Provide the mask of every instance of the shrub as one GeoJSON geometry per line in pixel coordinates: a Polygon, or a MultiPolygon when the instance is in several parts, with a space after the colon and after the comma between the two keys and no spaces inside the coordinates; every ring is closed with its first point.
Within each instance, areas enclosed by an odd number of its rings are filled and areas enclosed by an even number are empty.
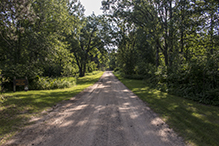
{"type": "Polygon", "coordinates": [[[124,75],[125,78],[130,79],[142,80],[146,77],[143,75],[139,75],[136,74],[132,75],[124,75]]]}
{"type": "Polygon", "coordinates": [[[144,81],[152,87],[157,89],[163,91],[176,95],[196,101],[201,103],[215,105],[219,106],[219,63],[218,65],[219,59],[215,56],[211,56],[211,58],[203,58],[202,60],[194,59],[187,63],[180,64],[174,65],[170,67],[160,66],[157,69],[150,65],[147,67],[145,76],[144,81]]]}
{"type": "Polygon", "coordinates": [[[37,76],[37,77],[30,86],[30,89],[44,90],[55,89],[67,88],[72,86],[76,85],[76,78],[74,77],[61,77],[57,78],[41,77],[37,76]]]}
{"type": "Polygon", "coordinates": [[[101,72],[102,71],[95,71],[91,72],[85,74],[87,75],[95,75],[101,72]]]}
{"type": "Polygon", "coordinates": [[[115,67],[117,68],[114,68],[114,72],[115,72],[119,71],[119,67],[115,67]]]}

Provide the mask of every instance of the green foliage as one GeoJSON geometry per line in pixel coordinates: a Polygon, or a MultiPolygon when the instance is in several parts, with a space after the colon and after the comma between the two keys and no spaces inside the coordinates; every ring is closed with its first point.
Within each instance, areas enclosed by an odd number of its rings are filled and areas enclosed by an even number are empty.
{"type": "Polygon", "coordinates": [[[130,79],[142,80],[146,77],[143,75],[139,75],[136,74],[132,75],[123,75],[125,78],[130,79]]]}
{"type": "Polygon", "coordinates": [[[170,71],[170,73],[167,78],[167,83],[169,90],[170,88],[169,92],[178,95],[206,104],[219,105],[219,86],[218,82],[219,76],[218,69],[219,67],[217,61],[218,63],[218,58],[212,57],[211,59],[197,60],[192,61],[189,65],[185,65],[183,64],[174,71],[174,70],[170,71]]]}
{"type": "Polygon", "coordinates": [[[86,77],[87,76],[95,75],[103,71],[94,71],[92,72],[86,73],[86,77]]]}
{"type": "Polygon", "coordinates": [[[4,90],[5,92],[4,84],[9,81],[8,79],[4,77],[5,76],[1,73],[1,69],[0,71],[0,93],[1,91],[0,96],[0,103],[3,102],[4,98],[5,99],[3,95],[4,90]]]}
{"type": "MultiPolygon", "coordinates": [[[[195,102],[178,96],[174,96],[164,92],[151,88],[146,84],[140,80],[126,79],[122,77],[118,74],[115,74],[120,81],[127,87],[131,90],[140,98],[144,101],[147,102],[149,107],[155,112],[159,114],[162,119],[182,137],[189,145],[206,146],[210,145],[214,146],[219,145],[218,139],[219,135],[218,130],[219,132],[219,107],[206,105],[195,102]]],[[[161,69],[158,71],[162,71],[161,69]]],[[[167,69],[162,69],[165,70],[167,69]]]]}
{"type": "Polygon", "coordinates": [[[11,82],[12,80],[13,82],[13,78],[16,77],[17,79],[22,78],[28,77],[28,79],[32,79],[36,77],[37,75],[41,75],[43,73],[41,68],[39,68],[41,67],[37,68],[33,66],[27,66],[23,64],[17,64],[15,65],[7,66],[7,67],[3,69],[5,76],[9,78],[11,82]]]}
{"type": "Polygon", "coordinates": [[[30,86],[30,89],[44,90],[57,89],[68,88],[76,85],[76,78],[74,77],[63,77],[55,78],[43,77],[39,77],[39,75],[30,86]]]}
{"type": "Polygon", "coordinates": [[[114,68],[114,72],[118,72],[119,71],[119,67],[115,67],[117,68],[114,68]]]}
{"type": "Polygon", "coordinates": [[[87,66],[87,72],[89,72],[89,73],[97,70],[97,64],[93,61],[92,61],[88,63],[87,66]]]}
{"type": "Polygon", "coordinates": [[[134,45],[135,43],[135,37],[130,34],[134,33],[132,32],[131,31],[129,36],[124,36],[123,40],[121,40],[119,50],[118,48],[117,58],[117,62],[119,67],[122,72],[128,75],[130,75],[134,74],[134,69],[136,65],[137,62],[133,60],[137,60],[137,58],[136,49],[134,45]]]}
{"type": "Polygon", "coordinates": [[[68,76],[66,77],[71,76],[76,76],[76,75],[78,72],[78,66],[74,64],[73,66],[70,62],[69,64],[65,64],[62,70],[62,71],[61,75],[64,76],[68,76]]]}
{"type": "MultiPolygon", "coordinates": [[[[52,90],[28,91],[29,92],[21,91],[17,92],[5,93],[5,97],[3,102],[1,103],[0,104],[0,113],[1,111],[0,118],[0,137],[1,137],[0,141],[0,145],[2,145],[5,141],[6,140],[21,130],[26,126],[32,124],[32,123],[28,121],[35,116],[39,116],[43,114],[42,112],[45,111],[49,111],[54,108],[53,107],[53,106],[62,101],[68,100],[70,99],[82,91],[86,88],[92,85],[97,82],[100,77],[102,76],[103,72],[96,72],[96,74],[95,75],[91,75],[80,78],[80,76],[77,80],[77,86],[73,86],[70,88],[52,90]]],[[[70,77],[68,78],[59,78],[55,79],[59,81],[64,80],[68,81],[72,80],[72,81],[76,80],[70,77]]],[[[42,80],[44,79],[43,77],[42,80]]]]}
{"type": "Polygon", "coordinates": [[[54,82],[49,79],[42,79],[47,76],[51,78],[65,76],[70,77],[75,76],[79,73],[80,76],[84,76],[86,72],[91,72],[101,68],[104,69],[108,60],[107,56],[107,52],[104,46],[106,46],[110,40],[108,35],[110,27],[103,16],[97,16],[93,15],[88,17],[84,17],[84,8],[81,3],[76,1],[56,0],[33,0],[35,1],[24,0],[19,2],[3,0],[1,5],[0,14],[1,19],[0,22],[0,68],[5,77],[9,78],[11,82],[6,85],[7,89],[12,90],[12,82],[14,77],[19,78],[29,77],[28,78],[30,85],[37,84],[37,89],[45,89],[62,88],[71,84],[65,83],[58,81],[54,85],[50,85],[54,82]],[[43,77],[37,81],[34,79],[38,76],[43,77]],[[42,86],[38,85],[42,82],[42,86]]]}
{"type": "Polygon", "coordinates": [[[111,50],[111,52],[109,54],[109,68],[110,70],[114,70],[114,72],[116,68],[118,63],[117,62],[117,54],[115,49],[111,50]]]}
{"type": "Polygon", "coordinates": [[[187,98],[202,103],[206,104],[219,105],[219,89],[218,91],[219,85],[219,76],[218,69],[219,67],[217,62],[219,57],[213,56],[209,59],[204,59],[201,61],[197,59],[194,60],[189,63],[191,64],[182,64],[175,66],[173,66],[170,68],[159,66],[156,72],[155,73],[153,68],[151,68],[151,69],[149,78],[145,78],[145,81],[153,87],[162,91],[168,92],[169,93],[187,98]]]}
{"type": "Polygon", "coordinates": [[[25,0],[18,3],[5,1],[3,5],[1,3],[1,8],[0,12],[1,18],[4,18],[4,21],[0,21],[1,22],[0,33],[1,33],[0,38],[0,67],[4,75],[10,79],[10,83],[6,87],[11,90],[12,86],[11,85],[14,77],[20,78],[28,77],[30,84],[36,76],[54,76],[52,77],[61,76],[73,76],[78,72],[75,63],[74,56],[67,50],[68,46],[65,40],[66,35],[68,35],[71,31],[75,29],[77,20],[75,14],[69,12],[71,11],[78,10],[79,5],[74,1],[70,3],[64,0],[59,1],[51,0],[39,0],[29,1],[25,0]]]}
{"type": "Polygon", "coordinates": [[[88,17],[84,17],[79,21],[79,25],[77,29],[79,31],[77,35],[73,33],[69,35],[68,34],[67,40],[69,45],[68,49],[72,52],[75,57],[76,62],[79,70],[79,76],[84,76],[86,72],[91,72],[99,68],[99,69],[104,67],[108,59],[107,58],[107,52],[105,48],[104,49],[104,45],[107,45],[107,41],[104,41],[104,39],[108,30],[109,29],[105,29],[104,30],[105,26],[103,26],[108,24],[103,22],[105,21],[103,16],[98,16],[92,15],[88,17]]]}
{"type": "Polygon", "coordinates": [[[122,76],[131,79],[142,79],[153,87],[162,91],[181,96],[204,104],[219,105],[219,87],[218,74],[219,70],[218,57],[219,53],[218,40],[219,35],[218,30],[219,23],[218,18],[218,3],[214,1],[188,1],[184,0],[176,1],[168,0],[160,1],[155,0],[149,1],[145,0],[127,1],[117,1],[110,0],[106,1],[103,1],[103,7],[112,23],[115,36],[113,36],[118,49],[113,57],[110,57],[110,61],[115,71],[119,70],[122,76]]]}

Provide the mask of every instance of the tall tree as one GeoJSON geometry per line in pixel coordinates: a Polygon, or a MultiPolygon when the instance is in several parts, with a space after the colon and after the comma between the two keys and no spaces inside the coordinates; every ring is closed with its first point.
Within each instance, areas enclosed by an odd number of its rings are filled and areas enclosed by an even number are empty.
{"type": "Polygon", "coordinates": [[[74,29],[75,16],[70,15],[70,9],[73,9],[74,3],[70,3],[65,0],[56,1],[58,0],[49,0],[19,1],[4,1],[1,4],[1,25],[1,38],[0,42],[1,44],[0,51],[2,55],[1,56],[0,68],[2,68],[4,74],[7,74],[11,79],[13,76],[22,77],[28,76],[30,78],[34,78],[38,74],[42,74],[46,65],[46,64],[50,64],[55,61],[58,56],[59,65],[62,61],[61,57],[66,58],[63,55],[67,48],[67,44],[64,39],[65,39],[65,34],[69,33],[71,29],[74,29]]]}
{"type": "Polygon", "coordinates": [[[96,54],[106,55],[104,47],[105,44],[102,37],[100,27],[101,29],[101,22],[103,18],[100,17],[102,16],[95,16],[94,14],[90,16],[81,20],[81,26],[79,35],[75,36],[76,35],[72,35],[69,38],[71,52],[73,52],[76,59],[77,64],[79,68],[79,76],[84,76],[86,72],[87,65],[92,58],[97,57],[96,54]]]}

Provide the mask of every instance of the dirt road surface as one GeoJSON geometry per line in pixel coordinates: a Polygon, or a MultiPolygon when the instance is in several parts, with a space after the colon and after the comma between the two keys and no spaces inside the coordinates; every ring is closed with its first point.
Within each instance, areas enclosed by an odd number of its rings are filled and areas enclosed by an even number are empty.
{"type": "Polygon", "coordinates": [[[179,137],[154,113],[138,97],[129,90],[110,72],[105,72],[98,82],[73,98],[71,100],[60,103],[50,111],[46,113],[43,117],[32,119],[36,123],[26,128],[20,133],[15,136],[4,145],[35,146],[37,145],[42,146],[180,146],[184,145],[183,140],[179,137]]]}

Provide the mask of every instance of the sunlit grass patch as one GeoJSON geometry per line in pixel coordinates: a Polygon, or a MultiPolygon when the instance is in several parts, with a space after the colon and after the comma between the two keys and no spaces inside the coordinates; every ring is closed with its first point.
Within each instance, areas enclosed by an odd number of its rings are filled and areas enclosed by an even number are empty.
{"type": "Polygon", "coordinates": [[[139,80],[134,80],[122,78],[119,74],[115,74],[120,81],[136,94],[140,98],[144,101],[148,103],[152,110],[159,114],[162,119],[181,136],[186,140],[186,142],[192,145],[203,146],[208,146],[210,145],[215,146],[219,146],[219,107],[200,104],[196,102],[168,94],[152,88],[149,88],[143,81],[139,80]]]}
{"type": "Polygon", "coordinates": [[[39,114],[43,111],[48,109],[55,105],[59,102],[64,100],[68,100],[76,95],[86,88],[94,84],[102,76],[103,72],[96,72],[96,73],[88,75],[77,80],[77,85],[70,88],[61,89],[49,90],[27,91],[29,92],[21,91],[23,92],[8,93],[4,94],[5,99],[0,102],[0,144],[2,144],[7,138],[12,136],[13,135],[28,123],[27,123],[30,118],[39,114]]]}

